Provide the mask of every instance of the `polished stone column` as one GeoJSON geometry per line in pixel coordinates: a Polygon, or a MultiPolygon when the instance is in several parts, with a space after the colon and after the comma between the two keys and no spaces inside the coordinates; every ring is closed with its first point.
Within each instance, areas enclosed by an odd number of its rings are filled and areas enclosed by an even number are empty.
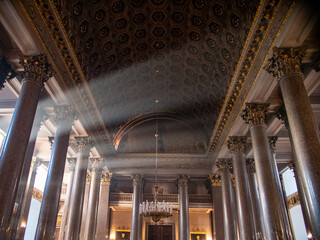
{"type": "Polygon", "coordinates": [[[87,216],[88,208],[89,195],[91,182],[91,172],[89,171],[87,171],[86,180],[85,190],[84,195],[82,211],[81,227],[80,232],[80,240],[86,240],[85,237],[86,220],[87,216]]]}
{"type": "Polygon", "coordinates": [[[232,167],[231,164],[231,160],[227,159],[219,159],[216,163],[216,165],[221,175],[222,194],[223,206],[223,211],[224,231],[225,239],[228,240],[237,240],[236,220],[234,202],[233,192],[231,178],[230,176],[232,167]]]}
{"type": "Polygon", "coordinates": [[[307,199],[305,190],[302,186],[300,176],[297,172],[295,165],[296,159],[296,155],[293,143],[292,137],[286,112],[284,106],[281,106],[279,110],[277,111],[276,115],[278,119],[282,120],[283,123],[287,129],[288,130],[289,140],[292,147],[292,151],[294,156],[294,161],[289,166],[294,172],[295,177],[301,206],[302,211],[305,224],[308,235],[311,234],[311,225],[310,227],[311,221],[311,217],[309,209],[307,203],[307,199]]]}
{"type": "Polygon", "coordinates": [[[109,198],[110,184],[112,176],[112,173],[110,173],[103,171],[102,173],[100,191],[99,200],[100,198],[98,209],[97,225],[96,236],[96,240],[104,240],[107,238],[105,237],[109,235],[108,229],[109,223],[109,198]]]}
{"type": "Polygon", "coordinates": [[[250,192],[246,167],[246,163],[245,158],[244,151],[246,143],[246,137],[232,136],[228,139],[227,145],[229,150],[232,155],[233,163],[233,169],[235,180],[236,200],[238,216],[239,226],[239,231],[240,239],[255,239],[252,211],[250,201],[250,192]]]}
{"type": "MultiPolygon", "coordinates": [[[[31,133],[29,142],[24,160],[23,167],[19,184],[16,197],[16,204],[18,204],[18,207],[16,211],[13,215],[11,220],[10,229],[7,236],[8,239],[15,239],[16,234],[20,227],[19,222],[19,218],[21,220],[22,208],[25,203],[26,199],[26,195],[28,191],[27,185],[29,185],[28,180],[29,174],[33,170],[30,171],[34,150],[37,138],[38,132],[41,126],[41,122],[46,121],[49,117],[46,113],[44,109],[40,107],[38,107],[34,121],[31,133]]],[[[33,189],[33,182],[32,187],[33,189]]]]}
{"type": "Polygon", "coordinates": [[[6,232],[9,231],[9,227],[15,202],[17,190],[23,166],[25,156],[35,115],[41,89],[43,88],[44,84],[51,75],[51,68],[47,61],[46,56],[42,55],[26,57],[21,58],[21,63],[24,68],[24,77],[21,90],[19,96],[15,109],[3,147],[0,158],[0,180],[4,183],[0,189],[0,239],[4,239],[6,232]]]}
{"type": "Polygon", "coordinates": [[[188,195],[188,184],[190,177],[191,176],[181,175],[177,177],[178,184],[179,200],[179,239],[182,240],[189,239],[190,232],[189,219],[189,213],[188,200],[189,202],[188,195]]]}
{"type": "Polygon", "coordinates": [[[140,229],[141,217],[139,213],[139,205],[142,199],[141,200],[142,189],[143,177],[140,175],[136,175],[132,177],[133,181],[133,192],[132,211],[132,220],[131,231],[131,235],[130,239],[133,240],[139,240],[139,233],[140,229]]]}
{"type": "Polygon", "coordinates": [[[278,138],[277,136],[270,136],[268,137],[272,156],[273,154],[273,164],[274,172],[276,172],[277,173],[276,178],[277,188],[276,188],[279,192],[278,196],[280,197],[278,200],[278,204],[280,205],[282,220],[283,227],[285,232],[287,237],[288,235],[288,239],[294,239],[290,221],[289,218],[286,201],[286,197],[283,190],[279,173],[276,161],[276,156],[275,152],[276,146],[276,142],[278,138]]]}
{"type": "Polygon", "coordinates": [[[89,154],[92,147],[92,141],[90,137],[75,137],[76,142],[78,151],[77,156],[77,161],[76,165],[74,178],[73,183],[70,204],[70,208],[66,232],[66,239],[70,240],[79,239],[82,214],[83,201],[86,182],[86,177],[88,162],[89,154]]]}
{"type": "Polygon", "coordinates": [[[24,239],[24,236],[26,228],[29,213],[31,202],[34,185],[37,170],[40,165],[41,165],[42,161],[39,159],[35,159],[32,161],[31,168],[31,172],[29,175],[28,181],[27,185],[25,189],[25,195],[23,203],[21,207],[20,217],[18,223],[18,230],[16,234],[18,236],[12,236],[11,240],[12,239],[24,239]]]}
{"type": "Polygon", "coordinates": [[[76,113],[74,107],[70,106],[63,105],[61,106],[55,106],[54,113],[56,114],[55,119],[57,126],[56,134],[51,157],[49,164],[45,187],[43,195],[35,237],[36,240],[48,239],[52,239],[54,235],[56,228],[56,223],[59,207],[60,197],[65,166],[67,152],[69,141],[70,134],[72,127],[73,122],[76,118],[76,113]]]}
{"type": "Polygon", "coordinates": [[[66,225],[68,217],[70,203],[71,193],[73,183],[74,173],[76,162],[76,158],[72,157],[71,158],[67,158],[68,164],[69,162],[68,168],[69,172],[67,189],[65,198],[63,212],[60,228],[59,236],[59,240],[64,240],[65,230],[66,225]]]}
{"type": "Polygon", "coordinates": [[[213,234],[212,239],[224,239],[224,232],[223,221],[221,221],[221,216],[223,217],[222,197],[221,190],[221,176],[217,174],[213,174],[215,175],[210,175],[209,177],[211,184],[212,189],[213,209],[213,220],[212,218],[214,230],[213,228],[213,234]]]}
{"type": "Polygon", "coordinates": [[[310,214],[309,226],[315,239],[320,239],[320,173],[320,144],[317,126],[313,118],[313,113],[307,92],[303,82],[303,75],[300,68],[302,59],[306,53],[305,49],[295,48],[286,49],[282,48],[274,48],[272,57],[269,61],[265,68],[269,72],[278,79],[282,94],[291,133],[296,156],[296,168],[302,187],[305,191],[305,198],[310,214]]]}
{"type": "Polygon", "coordinates": [[[248,179],[250,191],[252,209],[254,222],[255,232],[257,239],[263,239],[263,226],[261,214],[261,207],[260,203],[259,192],[257,186],[255,174],[255,167],[254,160],[252,159],[247,159],[246,162],[247,167],[248,179]]]}
{"type": "Polygon", "coordinates": [[[86,219],[86,222],[85,239],[90,240],[94,240],[95,238],[96,227],[99,198],[100,187],[101,175],[103,160],[102,158],[91,158],[93,159],[89,159],[90,169],[92,173],[92,177],[90,189],[88,207],[88,211],[86,219]]]}
{"type": "Polygon", "coordinates": [[[263,104],[247,103],[245,108],[242,114],[242,118],[250,125],[250,129],[256,169],[256,173],[260,195],[261,205],[265,234],[265,238],[269,240],[278,239],[292,239],[286,235],[286,230],[283,229],[282,206],[278,202],[281,197],[276,178],[278,177],[278,173],[274,170],[274,160],[270,148],[266,131],[265,117],[269,104],[263,104]]]}

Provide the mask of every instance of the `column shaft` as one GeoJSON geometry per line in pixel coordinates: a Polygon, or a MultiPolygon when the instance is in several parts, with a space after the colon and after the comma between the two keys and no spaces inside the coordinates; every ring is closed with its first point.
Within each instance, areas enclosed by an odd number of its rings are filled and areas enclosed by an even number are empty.
{"type": "Polygon", "coordinates": [[[91,172],[89,171],[88,170],[86,178],[86,182],[84,196],[83,202],[82,217],[81,223],[80,236],[80,240],[86,240],[85,237],[85,230],[88,208],[89,195],[91,182],[91,172]]]}
{"type": "Polygon", "coordinates": [[[108,230],[109,222],[109,198],[110,182],[112,174],[110,173],[103,173],[102,176],[100,189],[99,202],[98,210],[97,225],[96,236],[96,240],[104,240],[109,234],[108,230]]]}
{"type": "Polygon", "coordinates": [[[71,240],[75,240],[79,239],[80,235],[80,230],[82,215],[82,209],[83,205],[84,193],[86,182],[86,177],[88,162],[89,154],[91,146],[91,139],[87,137],[77,137],[76,139],[78,142],[78,150],[77,161],[75,170],[74,181],[72,189],[72,192],[70,204],[70,210],[69,214],[66,235],[66,239],[71,240]]]}
{"type": "Polygon", "coordinates": [[[236,199],[238,216],[239,226],[240,239],[255,239],[253,228],[253,223],[252,212],[250,202],[250,196],[248,178],[246,169],[246,165],[244,153],[243,153],[245,146],[246,137],[229,137],[228,144],[229,149],[232,154],[233,164],[233,169],[235,180],[236,199]]]}
{"type": "Polygon", "coordinates": [[[86,222],[85,239],[88,240],[94,240],[95,238],[97,215],[97,214],[99,199],[100,184],[101,172],[102,159],[91,159],[92,169],[92,177],[90,191],[89,196],[88,209],[88,213],[86,218],[86,222]]]}
{"type": "Polygon", "coordinates": [[[132,213],[132,220],[131,231],[131,235],[130,239],[133,240],[139,240],[139,231],[140,227],[139,225],[140,221],[139,219],[141,218],[139,212],[139,205],[141,201],[142,185],[142,179],[141,175],[137,175],[133,177],[133,194],[132,213]]]}
{"type": "Polygon", "coordinates": [[[70,134],[73,121],[76,117],[75,116],[74,108],[71,106],[56,106],[54,109],[57,125],[57,129],[54,143],[51,158],[49,164],[45,187],[41,206],[39,216],[35,237],[36,240],[48,239],[52,239],[54,235],[56,228],[56,223],[59,207],[60,197],[65,166],[67,152],[69,141],[70,134]]]}
{"type": "Polygon", "coordinates": [[[24,79],[22,87],[9,128],[7,137],[6,137],[0,159],[0,178],[4,183],[0,190],[0,222],[1,226],[0,233],[0,238],[4,238],[5,233],[9,226],[15,201],[19,181],[23,166],[24,159],[29,139],[38,102],[40,92],[42,88],[43,84],[39,82],[26,79],[24,79]]]}
{"type": "Polygon", "coordinates": [[[189,215],[188,200],[189,202],[188,195],[188,179],[186,176],[182,176],[179,180],[179,239],[182,240],[189,239],[190,234],[189,225],[189,215]]]}
{"type": "Polygon", "coordinates": [[[320,155],[320,145],[314,120],[310,102],[303,83],[301,75],[293,75],[291,76],[287,76],[280,79],[280,85],[284,101],[293,140],[293,144],[296,154],[296,162],[297,174],[300,178],[302,187],[306,193],[305,195],[306,199],[304,199],[308,206],[309,212],[309,224],[314,237],[320,239],[320,190],[319,186],[320,180],[320,161],[319,163],[320,155]]]}
{"type": "Polygon", "coordinates": [[[74,169],[76,161],[76,158],[70,158],[68,159],[69,165],[69,176],[67,189],[65,199],[64,205],[62,218],[60,228],[59,236],[59,240],[64,240],[65,230],[68,217],[70,202],[71,192],[73,183],[74,173],[74,169]]]}
{"type": "Polygon", "coordinates": [[[251,198],[251,202],[253,215],[255,231],[255,235],[258,237],[262,237],[263,235],[263,227],[261,215],[261,209],[259,195],[255,175],[255,170],[253,160],[249,159],[251,160],[248,164],[249,166],[247,170],[248,174],[248,179],[250,191],[251,198]]]}

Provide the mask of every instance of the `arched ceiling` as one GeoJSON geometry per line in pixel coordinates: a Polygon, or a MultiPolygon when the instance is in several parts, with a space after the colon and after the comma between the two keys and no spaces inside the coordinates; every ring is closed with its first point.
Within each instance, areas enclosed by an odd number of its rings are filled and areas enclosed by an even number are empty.
{"type": "Polygon", "coordinates": [[[157,111],[172,113],[176,114],[195,124],[205,136],[209,140],[216,122],[235,69],[239,59],[255,14],[259,1],[232,0],[228,1],[192,0],[121,0],[101,1],[97,0],[81,1],[56,0],[54,2],[82,70],[85,75],[99,110],[110,133],[115,136],[121,126],[131,119],[139,115],[157,111]],[[155,106],[155,99],[159,99],[160,103],[155,106]]]}

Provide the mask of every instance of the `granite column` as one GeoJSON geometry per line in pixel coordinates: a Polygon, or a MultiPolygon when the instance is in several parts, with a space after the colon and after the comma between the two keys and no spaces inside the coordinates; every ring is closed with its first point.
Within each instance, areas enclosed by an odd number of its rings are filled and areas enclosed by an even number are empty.
{"type": "Polygon", "coordinates": [[[92,173],[92,177],[89,196],[88,209],[88,213],[86,219],[85,235],[85,239],[90,240],[94,240],[96,231],[97,215],[99,200],[100,185],[101,179],[101,175],[103,160],[102,158],[91,158],[93,159],[89,159],[90,169],[92,173]]]}
{"type": "Polygon", "coordinates": [[[139,240],[140,225],[141,221],[141,217],[139,213],[139,205],[141,201],[142,187],[143,179],[141,175],[136,175],[132,177],[133,181],[133,192],[132,211],[132,216],[131,235],[131,240],[139,240]]]}
{"type": "Polygon", "coordinates": [[[231,160],[225,159],[219,159],[216,163],[216,165],[221,175],[222,194],[223,206],[224,227],[224,231],[225,239],[228,240],[237,240],[236,220],[234,202],[233,191],[232,187],[231,176],[230,177],[232,167],[231,164],[231,160]]]}
{"type": "Polygon", "coordinates": [[[320,144],[317,126],[313,118],[313,113],[307,92],[303,82],[303,75],[301,71],[301,62],[306,53],[306,49],[296,48],[275,48],[273,50],[273,55],[264,68],[278,79],[283,98],[284,103],[292,136],[293,144],[296,156],[296,170],[301,182],[302,187],[305,191],[304,197],[309,210],[309,215],[310,219],[308,224],[311,228],[312,234],[315,239],[320,239],[320,190],[319,186],[320,182],[320,144]]]}
{"type": "Polygon", "coordinates": [[[68,168],[69,172],[67,189],[64,204],[63,213],[60,228],[59,236],[59,240],[63,240],[64,239],[66,224],[68,217],[69,210],[70,204],[70,200],[72,187],[73,183],[74,173],[76,161],[76,158],[67,158],[68,164],[69,162],[68,168]]]}
{"type": "Polygon", "coordinates": [[[182,240],[189,239],[190,232],[189,219],[189,209],[188,204],[189,200],[188,195],[188,183],[190,178],[191,177],[186,175],[182,175],[177,177],[178,184],[179,200],[179,239],[182,240]]]}
{"type": "Polygon", "coordinates": [[[35,236],[35,240],[49,239],[53,238],[56,227],[56,223],[59,207],[60,197],[65,166],[67,152],[69,141],[70,134],[72,127],[73,122],[76,118],[75,108],[72,106],[61,105],[63,106],[56,106],[54,109],[55,115],[56,113],[55,119],[57,126],[56,134],[51,157],[49,164],[45,187],[42,200],[38,223],[35,236]]]}
{"type": "Polygon", "coordinates": [[[235,180],[236,200],[238,216],[239,224],[239,229],[240,239],[255,239],[252,211],[250,201],[250,192],[246,167],[246,163],[245,158],[244,151],[246,143],[246,137],[233,136],[229,138],[228,143],[228,148],[232,155],[233,163],[233,169],[235,180]]]}
{"type": "Polygon", "coordinates": [[[255,233],[257,239],[263,239],[263,226],[261,214],[261,208],[259,194],[256,181],[254,160],[252,159],[247,159],[246,161],[247,167],[248,179],[250,191],[251,201],[253,216],[254,221],[255,233]]]}
{"type": "Polygon", "coordinates": [[[258,185],[260,193],[261,207],[265,232],[264,232],[266,240],[281,239],[292,239],[286,233],[286,229],[282,228],[284,227],[282,215],[283,210],[281,205],[277,204],[281,196],[281,191],[278,187],[277,180],[278,174],[274,168],[274,160],[270,148],[266,131],[266,126],[265,122],[266,114],[269,105],[265,104],[247,103],[245,108],[242,114],[242,118],[250,125],[250,130],[254,155],[258,185]]]}
{"type": "Polygon", "coordinates": [[[51,75],[51,68],[45,55],[39,55],[37,56],[25,57],[21,58],[20,62],[24,68],[24,77],[21,90],[9,128],[7,136],[4,143],[3,150],[0,157],[0,180],[5,183],[0,190],[0,239],[5,238],[5,235],[9,230],[10,223],[14,206],[19,182],[23,166],[24,159],[28,144],[38,102],[40,93],[44,85],[51,75]]]}
{"type": "Polygon", "coordinates": [[[91,138],[86,136],[87,137],[75,137],[76,142],[78,151],[77,156],[77,160],[74,177],[71,196],[70,203],[70,211],[69,211],[67,227],[66,232],[66,239],[71,240],[78,240],[80,236],[80,230],[82,215],[82,211],[84,195],[85,188],[89,154],[92,147],[92,142],[91,138]]]}
{"type": "Polygon", "coordinates": [[[97,224],[96,236],[96,240],[104,240],[109,234],[108,229],[110,216],[109,218],[109,197],[110,185],[112,174],[113,173],[108,173],[104,171],[103,170],[101,181],[100,192],[99,199],[102,201],[99,201],[98,209],[97,224]]]}

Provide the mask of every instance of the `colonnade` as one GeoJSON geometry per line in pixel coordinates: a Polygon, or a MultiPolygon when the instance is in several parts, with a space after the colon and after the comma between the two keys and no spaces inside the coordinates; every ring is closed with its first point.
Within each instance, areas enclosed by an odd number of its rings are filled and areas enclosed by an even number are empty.
{"type": "MultiPolygon", "coordinates": [[[[247,103],[242,115],[243,119],[249,126],[255,161],[245,159],[246,138],[242,136],[231,136],[228,140],[228,147],[233,159],[218,159],[215,164],[221,175],[225,239],[233,239],[255,239],[262,236],[266,239],[293,239],[282,193],[276,164],[266,131],[266,115],[268,111],[268,104],[260,103],[247,103]],[[237,216],[234,216],[235,210],[231,173],[234,174],[237,216]],[[234,221],[238,218],[238,224],[234,221]]],[[[320,239],[320,174],[320,147],[318,131],[314,121],[311,106],[303,82],[303,78],[300,68],[302,58],[306,52],[302,49],[281,49],[275,48],[272,57],[264,68],[278,79],[283,98],[286,115],[285,124],[289,131],[295,157],[295,170],[303,213],[307,227],[315,239],[320,239]]],[[[34,143],[29,141],[31,133],[35,135],[40,125],[46,118],[34,121],[40,92],[46,81],[50,78],[52,71],[44,55],[22,58],[21,63],[25,69],[22,87],[0,158],[0,179],[6,183],[0,188],[0,238],[4,239],[14,235],[20,236],[18,226],[25,217],[26,208],[30,203],[30,187],[19,184],[27,175],[30,168],[34,143]],[[20,216],[12,215],[15,202],[20,203],[20,216]]],[[[93,144],[92,139],[87,136],[75,137],[77,148],[77,158],[68,159],[70,166],[70,177],[59,239],[93,239],[97,236],[107,236],[106,227],[108,219],[108,201],[99,202],[99,194],[105,198],[109,198],[109,187],[111,175],[103,171],[103,158],[88,158],[93,144]],[[81,220],[85,191],[87,169],[91,170],[91,180],[84,235],[80,235],[81,220]]],[[[55,119],[57,128],[42,201],[35,239],[52,239],[55,232],[63,177],[72,123],[78,117],[74,107],[64,105],[54,107],[55,119]]],[[[183,175],[178,178],[180,217],[179,225],[180,239],[184,240],[189,237],[188,208],[188,177],[183,175]]],[[[141,200],[142,176],[133,176],[133,204],[131,234],[131,240],[139,239],[141,220],[138,207],[141,200]]],[[[37,167],[32,167],[33,174],[37,167]]]]}

